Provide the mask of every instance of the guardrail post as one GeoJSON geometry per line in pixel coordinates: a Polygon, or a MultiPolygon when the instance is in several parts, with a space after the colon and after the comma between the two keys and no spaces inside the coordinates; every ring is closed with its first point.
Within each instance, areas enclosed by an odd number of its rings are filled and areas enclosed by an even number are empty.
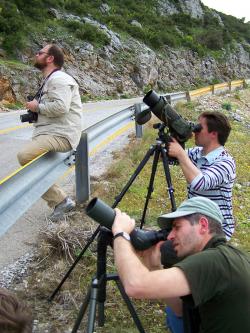
{"type": "Polygon", "coordinates": [[[215,93],[215,87],[216,86],[212,85],[212,90],[211,91],[213,96],[215,93]]]}
{"type": "Polygon", "coordinates": [[[231,80],[230,82],[229,80],[228,84],[229,88],[229,92],[233,91],[232,90],[231,80]]]}
{"type": "Polygon", "coordinates": [[[78,146],[76,152],[75,172],[76,182],[76,199],[77,203],[81,203],[85,202],[89,200],[90,194],[90,182],[89,167],[88,146],[88,134],[84,132],[82,132],[81,138],[78,146]]]}
{"type": "Polygon", "coordinates": [[[165,94],[165,97],[170,105],[171,103],[171,94],[167,94],[166,96],[165,94]]]}
{"type": "Polygon", "coordinates": [[[191,100],[190,94],[188,90],[186,93],[186,98],[187,102],[190,102],[191,100]]]}
{"type": "MultiPolygon", "coordinates": [[[[143,129],[142,125],[137,124],[136,120],[135,122],[135,128],[136,134],[136,138],[142,138],[142,127],[143,129]]],[[[135,109],[135,117],[136,119],[136,115],[140,113],[141,111],[141,104],[139,103],[137,103],[134,105],[135,109]]]]}

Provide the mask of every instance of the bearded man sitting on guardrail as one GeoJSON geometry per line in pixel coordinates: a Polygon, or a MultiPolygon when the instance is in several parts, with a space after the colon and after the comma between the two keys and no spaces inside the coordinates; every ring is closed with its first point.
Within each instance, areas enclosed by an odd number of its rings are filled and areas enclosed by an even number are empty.
{"type": "MultiPolygon", "coordinates": [[[[62,51],[56,44],[48,44],[36,53],[34,66],[40,69],[44,77],[43,83],[41,85],[33,100],[26,103],[26,107],[30,111],[20,120],[32,122],[34,127],[32,142],[26,144],[18,154],[18,159],[21,165],[25,165],[38,156],[48,151],[59,152],[66,152],[76,148],[80,140],[82,127],[81,116],[82,105],[77,82],[72,77],[61,70],[64,62],[64,56],[62,51]]],[[[49,217],[52,221],[56,221],[63,217],[64,213],[68,212],[74,208],[76,204],[59,186],[54,184],[42,197],[54,211],[49,217]]]]}

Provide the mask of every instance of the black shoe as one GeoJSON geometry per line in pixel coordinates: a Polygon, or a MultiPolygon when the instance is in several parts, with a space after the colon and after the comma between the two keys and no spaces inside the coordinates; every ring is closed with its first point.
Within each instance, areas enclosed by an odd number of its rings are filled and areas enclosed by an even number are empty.
{"type": "Polygon", "coordinates": [[[75,201],[70,198],[71,197],[66,197],[63,201],[56,206],[53,212],[49,217],[49,219],[53,222],[55,222],[63,218],[64,214],[68,212],[69,212],[74,209],[76,205],[75,201]]]}

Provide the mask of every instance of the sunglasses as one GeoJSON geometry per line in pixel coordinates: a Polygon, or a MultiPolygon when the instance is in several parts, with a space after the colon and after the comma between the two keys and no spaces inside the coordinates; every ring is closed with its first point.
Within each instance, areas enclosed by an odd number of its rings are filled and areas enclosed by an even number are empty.
{"type": "Polygon", "coordinates": [[[39,55],[46,54],[48,55],[48,53],[43,51],[39,51],[35,54],[39,55]]]}

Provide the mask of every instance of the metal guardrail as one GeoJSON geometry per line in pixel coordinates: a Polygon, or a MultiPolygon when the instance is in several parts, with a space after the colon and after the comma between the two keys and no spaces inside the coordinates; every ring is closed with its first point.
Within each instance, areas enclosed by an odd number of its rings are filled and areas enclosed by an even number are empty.
{"type": "Polygon", "coordinates": [[[247,80],[236,80],[234,81],[226,82],[212,85],[210,86],[194,90],[187,92],[187,100],[191,101],[191,100],[204,95],[210,94],[214,94],[233,90],[237,88],[242,88],[246,86],[247,82],[247,80]]]}
{"type": "Polygon", "coordinates": [[[212,94],[214,90],[214,86],[208,86],[208,87],[197,89],[189,92],[189,94],[190,98],[199,96],[209,94],[209,93],[212,94]]]}
{"type": "Polygon", "coordinates": [[[170,104],[174,103],[181,100],[185,100],[186,102],[187,98],[187,93],[185,92],[176,92],[172,93],[163,95],[167,100],[170,104]]]}
{"type": "MultiPolygon", "coordinates": [[[[18,170],[3,181],[0,180],[0,236],[6,232],[16,221],[22,215],[39,199],[42,195],[71,165],[75,163],[76,171],[76,197],[78,202],[83,202],[89,199],[90,193],[89,156],[89,151],[100,144],[101,142],[116,131],[132,122],[136,113],[148,108],[144,103],[139,103],[121,111],[84,130],[76,152],[60,153],[55,153],[49,152],[42,155],[18,170]]],[[[196,97],[208,94],[213,94],[217,91],[229,90],[230,91],[238,87],[244,87],[250,84],[250,79],[244,80],[237,80],[226,83],[218,84],[186,92],[177,92],[164,95],[170,104],[182,100],[189,101],[196,97]]],[[[136,137],[142,137],[142,126],[135,123],[136,137]]]]}
{"type": "Polygon", "coordinates": [[[0,183],[0,236],[6,232],[16,221],[16,220],[26,212],[71,165],[75,163],[76,167],[76,194],[78,203],[88,200],[90,194],[89,187],[89,169],[88,165],[89,155],[89,149],[92,149],[102,142],[104,138],[130,123],[134,120],[135,107],[131,106],[107,118],[83,131],[81,140],[76,152],[58,153],[49,152],[40,156],[24,166],[20,168],[12,175],[0,183]]]}
{"type": "Polygon", "coordinates": [[[242,88],[246,86],[248,84],[250,84],[250,80],[246,79],[247,80],[238,80],[227,82],[216,84],[201,88],[185,92],[177,92],[169,94],[164,95],[170,104],[181,100],[190,101],[198,97],[206,95],[210,95],[227,91],[229,91],[233,90],[237,88],[242,88]]]}
{"type": "Polygon", "coordinates": [[[239,87],[239,86],[243,87],[244,85],[245,80],[234,80],[236,81],[231,81],[230,83],[231,87],[239,87]]]}
{"type": "MultiPolygon", "coordinates": [[[[232,84],[233,83],[227,82],[223,83],[220,83],[213,85],[213,89],[214,91],[217,90],[222,90],[226,88],[227,89],[229,89],[232,84]]],[[[234,84],[236,85],[234,86],[237,86],[238,82],[234,84]]]]}
{"type": "Polygon", "coordinates": [[[60,175],[68,169],[68,162],[72,153],[53,153],[49,152],[34,160],[26,166],[19,169],[15,174],[0,185],[0,235],[4,234],[16,221],[17,219],[27,211],[29,207],[35,203],[41,196],[55,181],[60,175]]]}
{"type": "MultiPolygon", "coordinates": [[[[81,139],[76,152],[76,196],[77,202],[81,203],[87,201],[90,195],[90,184],[89,161],[89,151],[95,147],[106,138],[110,135],[116,132],[120,128],[125,126],[134,119],[135,111],[135,107],[133,106],[117,113],[88,128],[82,133],[81,139]]],[[[139,128],[140,126],[136,125],[136,137],[141,137],[141,132],[139,128]]]]}

